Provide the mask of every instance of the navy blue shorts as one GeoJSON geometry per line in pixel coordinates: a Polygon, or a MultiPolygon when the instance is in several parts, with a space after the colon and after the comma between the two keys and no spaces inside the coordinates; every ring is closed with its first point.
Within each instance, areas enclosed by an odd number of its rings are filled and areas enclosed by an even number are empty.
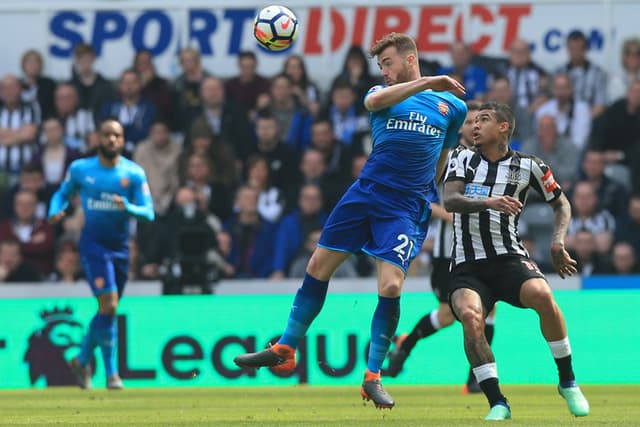
{"type": "Polygon", "coordinates": [[[406,273],[408,267],[420,250],[425,239],[431,212],[430,203],[417,197],[390,188],[372,181],[359,179],[347,190],[330,215],[323,229],[319,245],[327,249],[357,254],[360,250],[372,256],[397,266],[406,273]]]}
{"type": "Polygon", "coordinates": [[[105,248],[97,243],[81,240],[79,248],[80,252],[80,258],[85,275],[95,296],[110,292],[117,292],[120,297],[123,292],[128,276],[129,262],[128,255],[122,251],[113,251],[105,248]]]}

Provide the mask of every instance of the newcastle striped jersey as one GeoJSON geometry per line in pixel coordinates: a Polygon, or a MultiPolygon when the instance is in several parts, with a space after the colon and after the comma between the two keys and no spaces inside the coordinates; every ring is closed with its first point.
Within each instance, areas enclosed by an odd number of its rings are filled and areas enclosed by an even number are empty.
{"type": "MultiPolygon", "coordinates": [[[[479,199],[509,195],[525,204],[529,188],[534,188],[548,203],[556,200],[561,194],[561,188],[556,182],[549,167],[539,158],[516,151],[510,150],[505,157],[495,162],[486,161],[478,152],[468,149],[457,149],[453,153],[447,169],[446,182],[461,180],[465,183],[464,196],[479,199]]],[[[457,265],[469,261],[484,259],[499,255],[508,254],[529,255],[520,240],[517,227],[519,216],[512,216],[490,209],[468,214],[454,213],[454,222],[453,263],[457,265]]]]}

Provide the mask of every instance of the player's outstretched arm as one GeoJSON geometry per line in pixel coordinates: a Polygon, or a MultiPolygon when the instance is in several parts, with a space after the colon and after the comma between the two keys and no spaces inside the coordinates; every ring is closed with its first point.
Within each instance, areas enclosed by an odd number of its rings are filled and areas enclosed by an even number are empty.
{"type": "Polygon", "coordinates": [[[564,239],[566,235],[571,218],[571,207],[569,202],[563,192],[559,197],[551,203],[554,212],[553,229],[551,244],[551,248],[552,262],[554,269],[563,279],[567,276],[571,276],[577,272],[577,262],[572,259],[564,247],[564,239]]]}
{"type": "Polygon", "coordinates": [[[72,195],[75,194],[77,188],[76,183],[77,166],[72,163],[67,172],[65,179],[58,190],[53,195],[50,203],[47,217],[50,223],[55,224],[61,221],[65,215],[65,211],[68,206],[68,202],[72,195]]]}
{"type": "Polygon", "coordinates": [[[371,112],[382,110],[396,104],[417,93],[429,89],[437,91],[450,91],[459,96],[464,96],[466,92],[463,86],[456,80],[448,76],[435,76],[431,77],[421,77],[415,80],[407,82],[395,84],[391,86],[382,87],[369,93],[366,97],[364,103],[366,109],[371,112]]]}

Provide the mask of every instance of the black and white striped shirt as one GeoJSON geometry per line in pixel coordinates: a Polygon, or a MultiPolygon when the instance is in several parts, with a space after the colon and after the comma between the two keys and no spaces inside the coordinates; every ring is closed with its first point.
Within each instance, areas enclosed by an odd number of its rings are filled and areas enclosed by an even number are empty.
{"type": "Polygon", "coordinates": [[[615,231],[615,219],[611,213],[607,210],[600,210],[589,217],[583,218],[573,217],[570,222],[567,232],[567,235],[574,236],[580,231],[588,231],[595,235],[607,232],[612,233],[615,231]]]}
{"type": "Polygon", "coordinates": [[[570,78],[574,87],[574,93],[577,98],[586,102],[591,106],[596,105],[606,105],[607,97],[607,76],[603,69],[599,66],[589,61],[582,66],[574,66],[571,64],[567,64],[559,68],[557,72],[567,74],[570,78]]]}
{"type": "MultiPolygon", "coordinates": [[[[34,141],[21,144],[8,146],[4,145],[0,145],[0,170],[15,176],[19,173],[21,167],[31,161],[37,151],[37,143],[34,141]]],[[[19,107],[11,111],[4,107],[0,107],[0,129],[4,129],[17,130],[29,124],[39,125],[40,121],[39,111],[30,104],[21,104],[19,107]]]]}
{"type": "Polygon", "coordinates": [[[540,94],[544,94],[541,90],[541,79],[545,76],[545,72],[541,69],[532,64],[532,65],[523,68],[511,67],[507,70],[507,74],[515,101],[517,105],[526,110],[540,94]]]}
{"type": "MultiPolygon", "coordinates": [[[[509,195],[525,203],[529,189],[533,187],[548,203],[556,200],[561,194],[561,188],[556,182],[549,167],[539,158],[516,151],[510,150],[505,157],[495,162],[486,161],[478,152],[469,149],[455,150],[448,166],[446,182],[461,180],[465,183],[464,196],[479,199],[509,195]]],[[[521,242],[518,231],[518,216],[512,216],[490,209],[484,211],[467,214],[454,213],[454,225],[453,258],[456,265],[464,262],[484,259],[506,254],[529,255],[521,242]]]]}

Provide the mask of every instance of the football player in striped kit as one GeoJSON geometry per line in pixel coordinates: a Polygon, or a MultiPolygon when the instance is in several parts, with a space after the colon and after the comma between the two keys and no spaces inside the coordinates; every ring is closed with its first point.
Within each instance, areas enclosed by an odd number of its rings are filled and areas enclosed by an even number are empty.
{"type": "Polygon", "coordinates": [[[450,301],[451,308],[463,327],[465,352],[480,386],[489,401],[490,409],[487,420],[511,419],[511,412],[506,398],[500,390],[495,359],[484,335],[484,318],[498,299],[517,307],[534,309],[540,317],[541,330],[550,348],[558,369],[559,379],[558,391],[565,400],[571,413],[576,416],[586,416],[589,412],[589,405],[576,382],[572,366],[572,355],[564,317],[553,296],[550,286],[522,244],[517,229],[518,219],[530,187],[538,192],[552,208],[554,212],[551,252],[554,269],[562,278],[576,274],[576,261],[571,258],[564,247],[564,240],[571,217],[570,205],[547,165],[539,158],[511,150],[509,143],[515,124],[513,113],[507,104],[488,103],[481,105],[473,130],[474,150],[460,150],[450,161],[445,182],[444,205],[447,210],[454,213],[454,241],[450,301]]]}

